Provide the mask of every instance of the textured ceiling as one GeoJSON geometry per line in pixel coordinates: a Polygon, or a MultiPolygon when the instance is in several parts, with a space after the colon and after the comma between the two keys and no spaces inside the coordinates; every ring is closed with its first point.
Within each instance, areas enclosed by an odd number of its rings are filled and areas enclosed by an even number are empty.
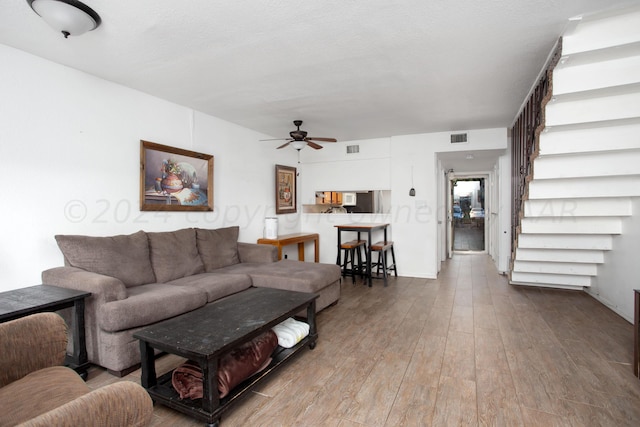
{"type": "Polygon", "coordinates": [[[563,33],[569,18],[639,2],[616,0],[429,0],[336,0],[316,1],[252,0],[219,1],[203,0],[84,0],[102,16],[102,24],[96,31],[67,39],[57,34],[21,0],[3,1],[0,17],[0,42],[85,72],[212,115],[277,138],[288,135],[294,119],[302,119],[309,135],[351,140],[430,132],[501,127],[509,127],[558,37],[563,33]]]}

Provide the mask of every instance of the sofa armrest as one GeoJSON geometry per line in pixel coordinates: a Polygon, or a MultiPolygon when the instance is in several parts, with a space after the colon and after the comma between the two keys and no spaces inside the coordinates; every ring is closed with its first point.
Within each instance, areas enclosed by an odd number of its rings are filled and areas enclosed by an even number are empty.
{"type": "Polygon", "coordinates": [[[67,327],[62,317],[55,313],[48,312],[35,314],[0,324],[0,388],[23,377],[32,372],[48,367],[62,365],[65,359],[67,343],[67,327]]]}
{"type": "Polygon", "coordinates": [[[64,266],[46,270],[42,272],[42,280],[43,284],[53,285],[70,289],[88,292],[91,292],[91,300],[98,304],[125,299],[127,296],[126,286],[117,278],[87,271],[76,267],[64,266]]]}
{"type": "Polygon", "coordinates": [[[276,262],[278,257],[278,252],[277,247],[270,245],[238,242],[238,253],[241,262],[262,263],[267,262],[276,262]]]}
{"type": "Polygon", "coordinates": [[[147,426],[151,423],[153,415],[153,402],[144,388],[138,384],[130,381],[123,381],[99,388],[24,423],[18,426],[23,427],[76,426],[89,426],[93,425],[138,427],[147,426]]]}

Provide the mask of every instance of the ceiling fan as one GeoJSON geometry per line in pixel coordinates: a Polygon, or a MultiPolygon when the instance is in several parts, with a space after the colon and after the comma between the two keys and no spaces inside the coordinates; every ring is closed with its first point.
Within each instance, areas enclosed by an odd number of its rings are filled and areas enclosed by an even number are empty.
{"type": "Polygon", "coordinates": [[[307,145],[315,149],[322,149],[323,147],[315,142],[313,141],[326,142],[337,142],[336,138],[314,137],[307,137],[307,132],[299,129],[303,122],[302,120],[294,120],[293,123],[298,129],[290,132],[290,138],[283,138],[260,140],[263,141],[284,140],[288,142],[276,148],[279,149],[284,148],[291,144],[295,149],[299,151],[307,145]]]}

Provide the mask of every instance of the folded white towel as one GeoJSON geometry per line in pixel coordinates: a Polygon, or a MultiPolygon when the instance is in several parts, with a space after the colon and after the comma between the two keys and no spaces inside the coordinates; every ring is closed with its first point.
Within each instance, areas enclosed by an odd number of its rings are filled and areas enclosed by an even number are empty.
{"type": "Polygon", "coordinates": [[[298,340],[295,332],[284,326],[278,325],[273,328],[273,330],[277,337],[278,341],[278,345],[285,348],[290,348],[297,344],[298,340]]]}
{"type": "Polygon", "coordinates": [[[293,318],[289,318],[272,328],[278,339],[278,343],[281,347],[290,348],[297,344],[309,334],[309,325],[303,322],[297,321],[293,318]]]}
{"type": "Polygon", "coordinates": [[[309,324],[296,320],[292,318],[288,318],[280,324],[294,330],[297,334],[300,341],[309,334],[309,324]]]}

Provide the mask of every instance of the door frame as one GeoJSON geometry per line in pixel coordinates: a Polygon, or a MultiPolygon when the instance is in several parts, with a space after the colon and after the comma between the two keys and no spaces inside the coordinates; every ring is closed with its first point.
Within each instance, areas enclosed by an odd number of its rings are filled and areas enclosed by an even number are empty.
{"type": "Polygon", "coordinates": [[[492,174],[487,172],[463,173],[456,173],[452,171],[447,174],[447,225],[447,254],[450,259],[454,253],[463,253],[463,251],[454,251],[454,240],[455,236],[453,216],[453,204],[454,200],[453,193],[454,190],[453,181],[457,179],[484,179],[484,206],[485,214],[483,226],[484,242],[484,249],[481,251],[472,251],[475,253],[489,253],[490,243],[490,237],[491,205],[492,196],[491,192],[492,184],[492,174]]]}

